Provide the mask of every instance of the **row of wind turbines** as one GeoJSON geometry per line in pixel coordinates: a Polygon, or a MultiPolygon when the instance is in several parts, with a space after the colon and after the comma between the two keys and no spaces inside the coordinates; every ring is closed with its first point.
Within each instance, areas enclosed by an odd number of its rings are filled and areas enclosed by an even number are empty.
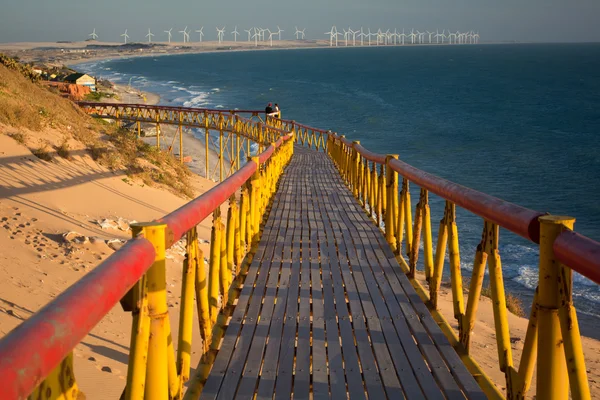
{"type": "MultiPolygon", "coordinates": [[[[357,46],[357,37],[361,47],[366,43],[370,45],[402,45],[406,43],[415,44],[478,44],[480,40],[479,32],[470,31],[464,32],[457,31],[453,32],[445,29],[440,33],[439,29],[433,32],[427,30],[423,32],[411,29],[410,33],[406,33],[404,28],[401,33],[396,29],[383,31],[379,29],[373,33],[369,27],[366,33],[363,27],[358,30],[354,30],[350,27],[339,32],[334,25],[330,31],[324,34],[329,36],[330,46],[339,46],[342,40],[345,46],[357,46]]],[[[272,47],[274,37],[278,40],[282,40],[282,30],[278,25],[276,30],[270,30],[269,28],[255,27],[243,30],[247,33],[247,42],[254,42],[256,47],[260,43],[268,42],[272,47]]],[[[190,35],[192,31],[187,26],[181,31],[177,31],[182,35],[183,43],[191,42],[190,35]]],[[[226,30],[224,25],[222,28],[216,27],[218,43],[222,43],[225,39],[226,30]]],[[[295,40],[305,40],[305,29],[300,30],[295,26],[295,40]]],[[[230,33],[236,43],[241,35],[236,26],[230,33]]],[[[164,31],[167,37],[167,42],[171,44],[173,37],[173,28],[164,31]]],[[[194,32],[198,34],[198,42],[202,42],[204,34],[202,27],[194,32]]],[[[152,43],[154,35],[149,28],[146,36],[148,43],[152,43]]],[[[121,36],[125,44],[130,39],[127,28],[121,36]]],[[[96,41],[99,37],[95,28],[89,36],[96,41]]]]}
{"type": "Polygon", "coordinates": [[[458,31],[454,32],[444,29],[440,34],[439,29],[434,32],[427,31],[421,32],[418,30],[411,29],[410,33],[406,33],[404,28],[400,34],[396,28],[393,32],[388,29],[384,32],[380,29],[376,32],[371,32],[370,27],[366,33],[362,27],[358,30],[354,31],[349,26],[348,30],[342,29],[343,33],[338,31],[336,26],[332,26],[331,30],[324,34],[329,36],[330,46],[339,46],[342,38],[345,46],[357,46],[357,36],[361,46],[364,46],[366,41],[370,47],[373,43],[376,45],[403,45],[410,41],[410,44],[478,44],[480,39],[479,32],[475,33],[474,31],[462,32],[458,31]],[[424,37],[428,34],[428,40],[424,37]]]}
{"type": "MultiPolygon", "coordinates": [[[[248,42],[254,41],[256,46],[261,42],[269,42],[272,47],[274,36],[278,40],[282,40],[281,34],[285,31],[278,26],[276,30],[271,30],[267,28],[257,27],[253,27],[244,31],[248,34],[248,42]]],[[[190,35],[193,32],[186,27],[177,33],[182,33],[183,43],[187,43],[191,42],[190,35]]],[[[223,28],[216,27],[218,43],[222,43],[225,39],[226,30],[224,25],[223,28]]],[[[301,40],[305,39],[305,29],[299,30],[297,26],[295,35],[297,40],[301,40]]],[[[168,43],[171,43],[173,38],[173,28],[164,31],[168,43]]],[[[240,35],[236,26],[230,34],[233,36],[233,41],[237,42],[240,35]]],[[[195,31],[198,35],[198,42],[202,42],[204,36],[203,27],[195,31]]],[[[120,35],[123,39],[123,43],[127,44],[129,38],[128,29],[125,29],[124,33],[120,35]]],[[[154,35],[149,28],[146,36],[148,43],[152,43],[154,35]]],[[[98,40],[99,36],[94,28],[92,32],[88,36],[93,40],[98,40]]]]}

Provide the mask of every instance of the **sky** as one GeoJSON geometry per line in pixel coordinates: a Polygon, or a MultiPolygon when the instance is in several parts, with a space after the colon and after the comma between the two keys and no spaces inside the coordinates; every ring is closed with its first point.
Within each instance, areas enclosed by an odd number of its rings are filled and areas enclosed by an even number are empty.
{"type": "MultiPolygon", "coordinates": [[[[194,31],[204,26],[205,40],[216,40],[216,26],[226,26],[226,41],[231,38],[230,33],[236,25],[243,35],[243,29],[258,26],[275,30],[278,24],[284,31],[281,37],[292,40],[297,25],[300,29],[306,28],[306,39],[326,39],[325,33],[335,24],[339,29],[350,27],[388,30],[402,29],[479,31],[482,42],[518,41],[523,42],[563,42],[600,41],[600,0],[211,0],[0,0],[0,42],[35,41],[74,41],[85,40],[95,27],[101,41],[117,42],[123,40],[119,35],[127,29],[131,41],[144,41],[149,28],[155,34],[154,41],[166,41],[167,34],[163,31],[173,27],[174,40],[182,40],[179,33],[185,26],[194,31]]],[[[192,41],[198,41],[197,34],[192,34],[192,41]]]]}

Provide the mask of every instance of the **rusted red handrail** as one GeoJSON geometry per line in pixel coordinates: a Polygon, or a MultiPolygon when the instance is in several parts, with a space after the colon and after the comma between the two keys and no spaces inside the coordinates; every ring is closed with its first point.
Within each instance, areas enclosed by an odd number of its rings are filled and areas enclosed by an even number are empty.
{"type": "Polygon", "coordinates": [[[361,145],[359,144],[354,144],[354,147],[360,155],[362,155],[366,160],[377,163],[382,164],[386,163],[386,156],[381,154],[375,153],[368,150],[361,145]]]}
{"type": "Polygon", "coordinates": [[[91,102],[80,101],[76,103],[80,106],[99,107],[131,107],[149,109],[158,109],[172,111],[199,112],[206,112],[218,114],[219,113],[244,114],[264,114],[265,110],[236,110],[214,109],[207,108],[185,107],[164,106],[158,105],[137,104],[121,103],[113,103],[91,102]]]}
{"type": "Polygon", "coordinates": [[[400,160],[393,159],[388,162],[390,168],[417,185],[478,215],[535,243],[539,243],[539,223],[538,219],[543,213],[522,207],[498,198],[452,182],[418,169],[400,160]]]}
{"type": "Polygon", "coordinates": [[[2,381],[0,388],[0,399],[25,399],[42,381],[102,319],[152,265],[156,254],[151,243],[142,237],[132,240],[35,314],[0,340],[0,374],[2,381]]]}
{"type": "Polygon", "coordinates": [[[572,231],[563,231],[556,239],[553,245],[553,248],[556,258],[563,264],[574,270],[598,284],[600,284],[600,243],[582,235],[572,231]]]}

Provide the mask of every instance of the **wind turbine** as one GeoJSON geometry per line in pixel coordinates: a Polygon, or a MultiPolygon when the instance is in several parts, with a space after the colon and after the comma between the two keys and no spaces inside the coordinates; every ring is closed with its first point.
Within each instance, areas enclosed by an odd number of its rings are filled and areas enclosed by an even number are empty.
{"type": "Polygon", "coordinates": [[[183,34],[183,43],[186,43],[186,39],[188,35],[187,30],[187,26],[186,26],[183,31],[180,31],[178,32],[183,34]]]}
{"type": "Polygon", "coordinates": [[[225,25],[222,29],[216,28],[218,37],[218,42],[221,44],[224,38],[225,29],[225,25]]]}
{"type": "Polygon", "coordinates": [[[411,44],[414,44],[415,42],[415,37],[418,35],[414,33],[414,29],[411,29],[411,33],[407,36],[411,38],[411,44]]]}
{"type": "Polygon", "coordinates": [[[353,31],[353,30],[349,28],[349,32],[352,36],[353,44],[354,48],[356,45],[356,35],[361,31],[353,31]]]}
{"type": "Polygon", "coordinates": [[[345,45],[347,48],[348,44],[348,40],[350,32],[351,31],[348,31],[344,29],[343,30],[344,34],[343,34],[345,42],[345,45]]]}
{"type": "Polygon", "coordinates": [[[119,36],[124,37],[124,42],[126,45],[127,41],[127,40],[129,37],[127,33],[129,31],[126,29],[124,33],[119,36]]]}
{"type": "Polygon", "coordinates": [[[371,38],[372,34],[370,30],[370,28],[368,28],[368,35],[367,33],[368,41],[368,45],[371,46],[371,38]]]}
{"type": "Polygon", "coordinates": [[[278,36],[278,40],[281,40],[281,33],[285,31],[283,30],[281,30],[279,26],[277,26],[278,30],[276,33],[278,36]]]}
{"type": "Polygon", "coordinates": [[[168,43],[171,43],[172,34],[172,30],[173,28],[170,29],[165,31],[164,32],[168,34],[168,43]]]}
{"type": "Polygon", "coordinates": [[[145,36],[148,37],[148,42],[151,43],[152,37],[155,35],[153,34],[152,34],[150,29],[149,27],[148,34],[145,36]]]}
{"type": "Polygon", "coordinates": [[[431,42],[432,36],[434,32],[426,31],[429,36],[429,44],[431,44],[431,42]]]}
{"type": "Polygon", "coordinates": [[[363,27],[361,27],[359,37],[360,37],[361,45],[362,46],[364,45],[364,41],[365,33],[363,31],[363,27]]]}
{"type": "Polygon", "coordinates": [[[92,33],[88,35],[91,37],[92,37],[93,40],[96,40],[98,38],[98,34],[97,36],[96,32],[95,28],[94,28],[92,33]]]}
{"type": "Polygon", "coordinates": [[[252,29],[248,29],[250,30],[243,30],[248,33],[248,42],[252,41],[251,40],[251,35],[252,29]]]}
{"type": "MultiPolygon", "coordinates": [[[[330,35],[330,47],[334,46],[333,45],[333,39],[335,34],[336,36],[335,26],[333,26],[331,30],[329,32],[325,32],[326,35],[330,35]]],[[[336,41],[337,43],[337,38],[336,41]]]]}
{"type": "Polygon", "coordinates": [[[401,39],[401,44],[404,45],[405,43],[405,39],[407,36],[405,33],[405,29],[403,28],[402,34],[399,35],[400,41],[401,39]]]}
{"type": "Polygon", "coordinates": [[[269,38],[268,38],[270,42],[270,45],[272,48],[273,44],[273,36],[278,33],[276,32],[271,32],[270,29],[266,28],[268,29],[265,30],[269,32],[269,38]]]}
{"type": "Polygon", "coordinates": [[[295,31],[296,40],[299,40],[299,37],[302,33],[302,31],[298,30],[298,29],[297,25],[295,28],[296,32],[295,31]]]}
{"type": "Polygon", "coordinates": [[[198,30],[196,30],[196,33],[199,33],[199,42],[202,42],[202,38],[204,35],[203,30],[203,26],[198,30]]]}
{"type": "Polygon", "coordinates": [[[234,42],[237,42],[237,37],[239,34],[239,32],[237,30],[237,26],[235,26],[235,28],[233,32],[231,32],[234,37],[234,42]]]}

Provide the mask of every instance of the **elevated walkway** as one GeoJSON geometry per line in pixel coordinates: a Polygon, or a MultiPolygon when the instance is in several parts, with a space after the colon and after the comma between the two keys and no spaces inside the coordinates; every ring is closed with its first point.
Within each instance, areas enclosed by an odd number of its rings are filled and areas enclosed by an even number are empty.
{"type": "Polygon", "coordinates": [[[400,399],[485,398],[484,394],[457,355],[402,271],[383,235],[369,219],[342,181],[332,162],[325,154],[297,146],[291,162],[283,176],[256,253],[211,372],[202,392],[201,399],[264,398],[310,398],[344,398],[400,399]]]}

